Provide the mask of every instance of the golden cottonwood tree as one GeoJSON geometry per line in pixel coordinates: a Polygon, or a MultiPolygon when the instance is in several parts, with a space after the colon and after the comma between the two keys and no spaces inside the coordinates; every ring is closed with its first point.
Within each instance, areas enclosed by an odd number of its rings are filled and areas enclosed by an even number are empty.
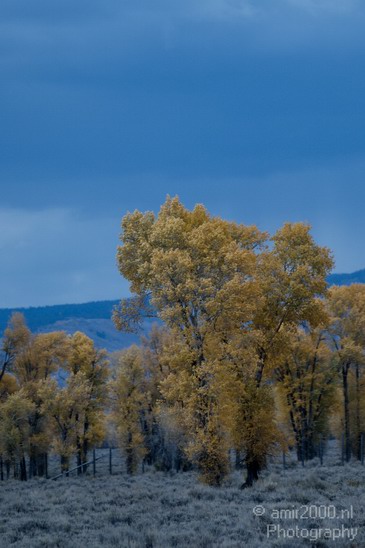
{"type": "Polygon", "coordinates": [[[190,468],[191,464],[183,451],[185,444],[184,435],[173,409],[165,400],[162,390],[163,382],[171,372],[169,360],[170,353],[169,348],[173,340],[172,335],[166,326],[161,327],[154,323],[148,337],[142,337],[142,350],[143,360],[146,372],[146,380],[147,390],[149,394],[148,407],[144,422],[144,434],[147,451],[145,462],[153,465],[160,470],[171,470],[174,466],[177,470],[190,468]]]}
{"type": "Polygon", "coordinates": [[[80,332],[76,332],[70,339],[70,353],[65,367],[71,374],[76,376],[82,374],[89,387],[89,398],[85,401],[85,405],[80,416],[76,415],[75,420],[81,422],[80,427],[77,428],[78,432],[77,443],[77,457],[78,465],[85,464],[83,468],[78,469],[78,473],[85,472],[89,447],[99,443],[105,438],[105,416],[104,409],[107,399],[107,382],[109,374],[109,364],[105,351],[101,351],[96,349],[92,340],[84,334],[80,332]]]}
{"type": "Polygon", "coordinates": [[[0,406],[0,453],[8,464],[13,464],[16,475],[19,466],[20,473],[19,476],[22,481],[27,480],[26,455],[29,454],[30,444],[30,419],[35,410],[35,405],[27,396],[23,389],[21,389],[10,395],[0,406]]]}
{"type": "Polygon", "coordinates": [[[2,360],[0,368],[0,383],[6,373],[11,367],[17,355],[29,345],[31,334],[25,323],[24,316],[20,313],[15,313],[11,316],[9,324],[4,333],[2,345],[2,360]]]}
{"type": "Polygon", "coordinates": [[[64,366],[67,361],[69,350],[68,337],[63,331],[43,334],[33,335],[29,338],[28,344],[16,355],[12,368],[13,373],[19,385],[27,395],[28,399],[34,403],[34,411],[29,420],[30,429],[29,470],[31,476],[44,476],[47,472],[47,458],[52,439],[51,430],[49,424],[49,416],[42,412],[43,404],[42,396],[44,385],[50,381],[51,375],[56,373],[59,368],[64,366]]]}
{"type": "Polygon", "coordinates": [[[343,420],[346,461],[350,460],[352,452],[360,458],[360,437],[365,428],[365,419],[363,402],[364,396],[364,372],[365,358],[364,354],[365,344],[365,284],[352,284],[351,286],[331,287],[329,294],[329,309],[332,315],[332,323],[330,329],[333,345],[338,357],[343,399],[343,420]]]}
{"type": "Polygon", "coordinates": [[[115,378],[111,384],[112,414],[112,420],[116,427],[116,431],[118,443],[126,455],[126,460],[127,472],[131,474],[135,473],[141,459],[145,456],[147,449],[145,445],[144,430],[145,413],[148,411],[149,395],[146,384],[146,371],[143,365],[142,350],[134,344],[130,348],[120,352],[115,367],[115,378]]]}
{"type": "MultiPolygon", "coordinates": [[[[138,211],[123,218],[123,244],[119,249],[118,256],[120,271],[131,283],[131,288],[137,295],[136,305],[146,301],[148,297],[162,319],[170,329],[172,337],[168,350],[169,374],[162,384],[161,390],[166,401],[173,406],[189,439],[187,450],[189,455],[197,464],[204,480],[214,484],[219,484],[227,471],[229,440],[222,423],[222,397],[219,379],[227,356],[227,345],[252,318],[257,296],[257,290],[254,276],[256,261],[255,250],[263,243],[265,236],[254,227],[246,227],[211,217],[203,206],[196,206],[192,212],[186,210],[178,200],[169,198],[162,207],[157,220],[150,212],[144,215],[138,211]]],[[[138,321],[137,308],[124,301],[121,306],[117,320],[122,327],[138,321]]]]}
{"type": "MultiPolygon", "coordinates": [[[[10,396],[18,392],[23,395],[26,401],[32,403],[32,411],[28,416],[28,438],[29,472],[30,476],[47,474],[47,455],[52,445],[61,455],[63,469],[67,469],[70,456],[76,451],[79,464],[86,463],[89,445],[99,443],[104,437],[104,408],[107,396],[108,363],[105,352],[96,350],[93,341],[83,334],[78,332],[71,337],[62,332],[56,332],[34,335],[29,331],[21,314],[14,314],[4,335],[3,348],[3,358],[0,377],[0,405],[4,405],[4,413],[14,399],[9,400],[10,396]],[[66,388],[60,390],[54,377],[60,368],[69,373],[66,388]]],[[[6,444],[3,455],[6,460],[10,454],[6,444]]]]}
{"type": "MultiPolygon", "coordinates": [[[[323,298],[327,289],[326,278],[333,265],[331,254],[327,248],[318,246],[314,241],[310,233],[310,227],[302,223],[287,223],[271,238],[273,247],[263,252],[258,259],[257,277],[260,288],[260,296],[252,323],[252,343],[255,350],[255,382],[251,384],[252,398],[258,404],[261,400],[264,406],[259,415],[262,419],[262,426],[267,429],[269,416],[268,407],[271,397],[269,389],[265,384],[265,373],[268,377],[277,364],[284,359],[291,335],[301,323],[305,323],[313,329],[323,322],[326,316],[323,298]],[[261,399],[260,393],[263,388],[264,392],[261,399]]],[[[246,485],[252,485],[265,461],[256,449],[263,445],[255,414],[246,413],[246,421],[254,432],[247,444],[245,436],[243,442],[248,470],[246,485]]],[[[242,406],[247,407],[244,397],[242,406]]],[[[273,432],[272,427],[269,432],[273,432]]]]}
{"type": "Polygon", "coordinates": [[[284,407],[289,417],[290,424],[294,435],[298,460],[307,460],[315,457],[320,439],[328,434],[331,409],[336,397],[337,379],[337,360],[328,345],[327,334],[324,327],[311,330],[299,329],[297,334],[293,335],[286,359],[278,365],[275,371],[279,391],[282,397],[284,407]]]}
{"type": "Polygon", "coordinates": [[[155,322],[148,337],[142,337],[142,356],[145,366],[145,380],[148,392],[150,396],[144,420],[144,435],[147,452],[144,460],[149,464],[154,464],[162,469],[171,467],[172,462],[168,464],[165,453],[165,439],[158,413],[159,405],[162,399],[160,385],[168,373],[162,362],[164,354],[164,346],[169,336],[166,328],[161,328],[155,322]]]}
{"type": "Polygon", "coordinates": [[[8,373],[3,374],[0,386],[5,395],[14,392],[17,388],[21,388],[27,399],[33,403],[33,413],[28,417],[29,423],[29,475],[45,475],[47,465],[47,454],[51,441],[51,436],[48,423],[48,417],[41,414],[42,401],[39,395],[39,390],[43,385],[58,368],[64,364],[68,353],[68,347],[66,333],[58,332],[46,334],[33,335],[26,326],[23,315],[16,312],[12,317],[4,335],[3,347],[8,373]]]}
{"type": "Polygon", "coordinates": [[[306,225],[285,225],[273,238],[273,249],[264,246],[267,236],[257,229],[211,217],[203,206],[196,206],[193,211],[186,210],[177,198],[168,198],[157,218],[151,213],[134,212],[125,216],[122,222],[122,245],[117,252],[120,272],[130,281],[135,300],[122,302],[115,316],[118,327],[130,329],[140,321],[139,308],[151,304],[172,332],[174,342],[169,349],[171,372],[161,385],[165,400],[180,410],[180,420],[189,437],[188,453],[199,466],[204,481],[219,485],[227,469],[227,456],[230,443],[228,432],[234,437],[236,447],[245,451],[249,485],[255,479],[277,434],[274,418],[267,409],[272,409],[270,388],[264,382],[264,371],[277,354],[286,332],[302,321],[317,323],[323,311],[319,298],[326,290],[325,276],[333,264],[328,250],[315,245],[306,225]]]}
{"type": "Polygon", "coordinates": [[[83,434],[83,427],[85,419],[85,413],[90,397],[91,387],[84,373],[81,372],[76,375],[71,374],[67,379],[67,386],[60,389],[54,380],[44,385],[41,392],[42,406],[42,412],[50,417],[53,434],[52,441],[54,451],[61,457],[61,471],[67,473],[69,469],[71,456],[77,452],[78,446],[78,440],[83,434]]]}

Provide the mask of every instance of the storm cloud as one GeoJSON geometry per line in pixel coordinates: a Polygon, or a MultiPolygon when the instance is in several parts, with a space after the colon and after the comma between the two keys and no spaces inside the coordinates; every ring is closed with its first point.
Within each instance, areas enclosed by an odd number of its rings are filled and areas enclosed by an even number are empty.
{"type": "Polygon", "coordinates": [[[116,272],[115,255],[121,215],[136,208],[157,210],[167,193],[178,193],[189,207],[197,201],[206,203],[213,212],[243,222],[254,222],[271,231],[287,220],[305,220],[313,224],[315,236],[334,249],[338,271],[365,267],[361,246],[365,227],[363,220],[365,147],[364,2],[352,0],[263,0],[137,1],[2,0],[0,7],[0,129],[1,243],[6,238],[7,267],[0,276],[1,307],[118,297],[128,287],[116,272]],[[19,248],[22,226],[35,237],[27,239],[26,253],[19,248]],[[59,263],[53,252],[57,240],[59,263]],[[28,267],[28,280],[21,274],[28,267]],[[77,242],[71,237],[77,230],[77,242]]]}

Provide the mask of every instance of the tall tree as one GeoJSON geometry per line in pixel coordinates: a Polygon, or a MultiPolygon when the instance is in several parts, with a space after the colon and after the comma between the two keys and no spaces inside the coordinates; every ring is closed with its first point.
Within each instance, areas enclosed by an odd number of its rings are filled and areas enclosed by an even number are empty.
{"type": "Polygon", "coordinates": [[[0,383],[6,373],[12,365],[16,356],[26,348],[30,342],[31,334],[25,323],[24,316],[20,313],[14,313],[11,317],[9,324],[4,333],[2,344],[0,374],[0,383]]]}
{"type": "Polygon", "coordinates": [[[322,313],[322,304],[319,299],[326,290],[325,276],[333,264],[328,250],[315,245],[306,225],[286,225],[273,237],[273,249],[264,246],[268,236],[257,229],[211,217],[202,205],[190,212],[176,199],[168,198],[157,218],[151,213],[134,212],[125,216],[122,222],[122,245],[117,252],[120,272],[130,281],[135,300],[122,302],[116,314],[116,324],[122,328],[130,328],[139,323],[138,308],[151,304],[170,329],[174,339],[170,352],[171,373],[163,383],[163,395],[172,405],[185,409],[180,419],[190,438],[188,452],[198,465],[203,479],[211,484],[220,484],[226,472],[230,430],[236,434],[236,444],[241,444],[245,452],[248,476],[247,485],[252,484],[264,462],[264,454],[275,438],[274,418],[266,411],[271,398],[269,387],[265,385],[264,371],[277,354],[286,333],[303,321],[318,323],[322,313]],[[230,425],[227,421],[227,406],[234,402],[236,412],[232,409],[230,425]],[[257,427],[257,419],[260,415],[262,428],[266,424],[266,439],[257,427]],[[243,428],[238,428],[232,417],[237,418],[243,428]],[[264,406],[258,414],[260,403],[264,406]],[[239,440],[239,429],[243,434],[239,440]]]}
{"type": "Polygon", "coordinates": [[[27,481],[26,455],[29,454],[30,438],[30,418],[34,413],[34,404],[27,396],[22,388],[9,396],[0,406],[0,453],[8,463],[14,465],[15,475],[17,475],[18,466],[20,471],[19,478],[23,481],[27,481]]]}
{"type": "Polygon", "coordinates": [[[83,435],[83,426],[85,418],[85,412],[90,396],[91,389],[90,384],[87,380],[84,373],[81,372],[76,375],[71,374],[67,379],[67,385],[60,389],[54,380],[44,385],[41,394],[42,402],[42,412],[51,417],[51,424],[53,431],[53,448],[60,457],[61,465],[61,471],[67,474],[70,466],[70,458],[77,452],[78,446],[78,439],[83,435]]]}
{"type": "MultiPolygon", "coordinates": [[[[256,260],[255,250],[263,243],[265,236],[255,228],[227,222],[210,216],[203,206],[197,206],[191,212],[184,208],[177,198],[168,198],[156,220],[153,214],[136,212],[125,216],[122,223],[123,230],[122,239],[123,245],[119,248],[118,257],[120,271],[131,283],[131,288],[137,296],[136,304],[150,302],[171,331],[175,342],[169,350],[171,367],[171,372],[163,384],[163,396],[173,406],[184,409],[183,413],[179,412],[181,423],[189,438],[187,453],[198,465],[203,479],[209,483],[220,484],[227,470],[228,438],[222,426],[219,401],[221,397],[217,374],[223,366],[222,359],[225,352],[220,349],[218,357],[216,341],[230,339],[233,331],[242,329],[243,323],[251,321],[257,293],[253,277],[256,260]]],[[[119,325],[124,326],[138,321],[135,307],[123,301],[119,311],[119,325]]]]}
{"type": "Polygon", "coordinates": [[[171,372],[170,353],[169,349],[173,343],[173,336],[166,326],[160,326],[154,322],[148,337],[142,337],[142,349],[144,365],[146,370],[146,377],[147,389],[150,394],[147,411],[144,418],[145,442],[147,449],[145,460],[148,464],[153,464],[158,470],[170,470],[174,467],[178,470],[191,469],[191,462],[187,457],[183,450],[186,445],[183,431],[176,416],[174,416],[174,411],[168,404],[164,397],[163,384],[171,372]]]}
{"type": "Polygon", "coordinates": [[[330,289],[329,298],[329,309],[332,315],[332,324],[330,329],[334,348],[337,353],[339,362],[339,370],[342,382],[343,404],[343,419],[346,461],[350,461],[352,450],[359,456],[360,440],[364,420],[361,416],[361,407],[363,380],[363,368],[365,361],[364,355],[365,343],[365,284],[354,284],[341,287],[335,286],[330,289]],[[351,391],[354,397],[356,411],[353,415],[356,420],[351,420],[351,404],[350,399],[351,391]],[[351,388],[351,383],[355,383],[354,389],[351,388]]]}
{"type": "Polygon", "coordinates": [[[111,384],[112,410],[112,420],[116,427],[118,443],[126,455],[126,462],[127,472],[131,474],[135,473],[139,463],[146,453],[144,421],[149,401],[149,394],[147,390],[146,375],[146,371],[143,365],[143,357],[141,349],[134,344],[130,347],[119,354],[115,372],[115,378],[111,384]]]}
{"type": "Polygon", "coordinates": [[[278,387],[283,399],[284,405],[288,414],[296,445],[298,460],[306,460],[314,458],[318,451],[318,446],[321,438],[327,436],[329,429],[330,412],[336,396],[337,378],[337,362],[328,345],[327,334],[324,327],[312,330],[299,329],[297,334],[293,335],[286,359],[281,362],[275,370],[278,387]]]}
{"type": "MultiPolygon", "coordinates": [[[[265,381],[265,373],[268,378],[278,361],[285,359],[283,353],[293,332],[304,322],[314,329],[325,320],[326,315],[323,301],[327,288],[326,277],[334,264],[329,249],[316,245],[310,233],[310,226],[302,223],[286,224],[271,238],[273,247],[260,255],[258,265],[258,278],[261,291],[251,329],[256,336],[253,340],[255,351],[255,381],[256,393],[254,399],[261,401],[260,392],[265,381]]],[[[257,430],[257,437],[252,439],[252,444],[246,444],[247,474],[246,486],[250,486],[257,477],[263,463],[255,454],[255,446],[260,438],[260,432],[257,430]]],[[[253,414],[249,420],[256,422],[253,414]]]]}
{"type": "Polygon", "coordinates": [[[43,388],[60,367],[64,366],[67,360],[69,351],[68,338],[64,332],[54,332],[45,334],[31,335],[27,345],[16,356],[12,368],[18,383],[23,389],[27,396],[34,404],[34,413],[29,417],[30,431],[30,447],[29,454],[30,460],[29,471],[31,476],[44,476],[47,472],[48,453],[51,443],[51,432],[49,426],[49,416],[42,412],[43,402],[42,398],[43,388]]]}
{"type": "Polygon", "coordinates": [[[83,468],[78,468],[78,472],[86,472],[86,463],[88,459],[88,452],[90,447],[101,442],[104,438],[105,434],[105,417],[104,408],[107,398],[107,383],[109,372],[107,356],[105,351],[97,350],[92,340],[84,334],[80,332],[76,332],[70,339],[70,354],[65,368],[73,375],[77,375],[82,374],[89,386],[89,398],[85,403],[85,407],[82,411],[82,415],[75,418],[83,424],[78,428],[77,449],[77,457],[78,465],[84,464],[83,468]]]}

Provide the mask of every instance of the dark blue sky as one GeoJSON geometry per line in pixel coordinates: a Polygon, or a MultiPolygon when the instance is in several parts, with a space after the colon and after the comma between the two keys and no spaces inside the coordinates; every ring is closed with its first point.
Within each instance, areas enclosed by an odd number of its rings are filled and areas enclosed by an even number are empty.
{"type": "Polygon", "coordinates": [[[0,248],[3,252],[0,273],[0,307],[36,305],[114,298],[127,294],[127,284],[120,278],[114,262],[121,215],[136,208],[157,210],[167,194],[178,194],[188,207],[202,201],[213,213],[274,232],[284,221],[310,221],[317,241],[334,249],[337,271],[351,271],[365,267],[364,239],[365,233],[365,32],[365,7],[362,1],[340,0],[155,0],[1,0],[0,7],[0,248]]]}

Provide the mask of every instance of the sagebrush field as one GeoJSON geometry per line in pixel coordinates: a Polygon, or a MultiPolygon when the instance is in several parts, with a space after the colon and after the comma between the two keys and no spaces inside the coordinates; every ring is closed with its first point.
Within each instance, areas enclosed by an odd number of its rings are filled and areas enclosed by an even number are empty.
{"type": "Polygon", "coordinates": [[[87,476],[79,478],[73,476],[55,481],[35,479],[26,483],[10,480],[0,484],[0,502],[2,510],[0,529],[0,546],[6,548],[11,546],[29,548],[55,547],[66,548],[107,546],[136,548],[209,547],[237,548],[314,546],[365,547],[365,469],[358,463],[340,464],[337,448],[334,444],[322,467],[316,459],[303,468],[293,460],[288,459],[285,471],[279,458],[271,463],[251,489],[239,490],[243,473],[235,471],[220,489],[199,484],[195,472],[165,474],[152,469],[132,477],[118,471],[112,476],[108,475],[106,463],[98,465],[96,478],[90,472],[87,476]],[[274,517],[276,511],[298,509],[307,505],[336,507],[338,519],[323,518],[294,519],[288,514],[280,519],[274,517]],[[304,538],[285,538],[297,525],[300,537],[317,530],[341,531],[341,538],[312,541],[304,538]],[[281,533],[267,533],[269,524],[280,525],[281,533]],[[258,506],[266,508],[263,517],[254,516],[253,509],[258,506]],[[349,531],[357,531],[352,541],[349,531]]]}

